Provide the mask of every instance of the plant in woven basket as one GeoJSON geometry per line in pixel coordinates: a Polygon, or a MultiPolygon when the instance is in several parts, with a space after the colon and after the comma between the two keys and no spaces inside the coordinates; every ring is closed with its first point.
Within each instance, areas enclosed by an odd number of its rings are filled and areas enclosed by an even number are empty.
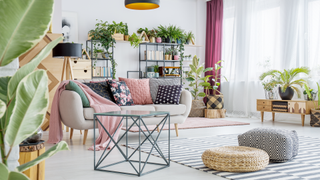
{"type": "MultiPolygon", "coordinates": [[[[318,100],[317,102],[313,100],[314,106],[315,107],[311,109],[310,125],[313,127],[320,127],[320,99],[319,101],[320,97],[320,87],[318,83],[317,84],[318,92],[316,93],[318,98],[318,100]]],[[[305,83],[304,87],[309,99],[312,99],[313,97],[313,93],[312,95],[311,91],[307,85],[305,83]]]]}
{"type": "MultiPolygon", "coordinates": [[[[1,151],[0,176],[0,180],[28,180],[29,178],[25,175],[22,172],[37,164],[61,150],[68,150],[67,144],[63,141],[57,144],[35,159],[19,166],[13,171],[9,170],[9,160],[13,155],[12,150],[20,144],[24,140],[35,133],[44,121],[49,103],[48,81],[47,72],[37,68],[41,61],[49,55],[51,51],[62,39],[62,37],[53,41],[43,48],[41,52],[28,63],[17,70],[13,76],[0,77],[0,153],[1,151]]],[[[10,64],[13,60],[24,54],[37,45],[47,32],[50,23],[52,19],[53,5],[53,0],[29,0],[21,1],[17,4],[15,1],[5,0],[0,2],[1,6],[6,7],[1,9],[1,14],[0,19],[2,30],[0,37],[0,67],[10,64]],[[41,14],[41,16],[35,16],[35,14],[41,14]],[[10,21],[6,20],[10,16],[10,21]]]]}
{"type": "Polygon", "coordinates": [[[192,64],[189,65],[191,70],[186,72],[187,75],[186,80],[190,83],[189,86],[191,88],[186,88],[186,90],[189,90],[195,100],[199,98],[199,97],[203,97],[202,98],[206,96],[206,93],[202,92],[200,92],[204,87],[207,88],[210,84],[211,83],[207,82],[209,77],[213,76],[212,75],[208,75],[204,77],[201,77],[203,73],[208,72],[206,71],[211,71],[214,69],[211,67],[207,67],[209,68],[204,69],[204,64],[199,65],[199,58],[196,57],[198,56],[194,56],[192,63],[192,64]]]}
{"type": "Polygon", "coordinates": [[[306,74],[307,76],[310,72],[310,69],[307,67],[298,67],[300,68],[284,69],[283,72],[282,72],[278,70],[271,70],[266,72],[262,74],[259,78],[262,82],[266,77],[273,77],[274,81],[272,81],[266,84],[271,86],[280,85],[279,89],[279,93],[282,99],[285,100],[291,100],[294,94],[295,91],[300,99],[301,93],[297,86],[303,87],[302,86],[308,82],[305,79],[301,78],[297,78],[297,76],[301,74],[306,74]]]}

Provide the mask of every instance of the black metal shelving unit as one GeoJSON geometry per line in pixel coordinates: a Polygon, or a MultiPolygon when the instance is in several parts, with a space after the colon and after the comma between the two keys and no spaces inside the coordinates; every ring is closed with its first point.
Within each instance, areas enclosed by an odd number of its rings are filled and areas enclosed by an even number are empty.
{"type": "MultiPolygon", "coordinates": [[[[165,49],[179,46],[179,44],[173,43],[140,43],[139,46],[139,79],[146,78],[147,78],[147,71],[148,63],[150,63],[153,65],[155,64],[160,66],[163,65],[163,67],[167,67],[169,63],[172,66],[181,67],[175,65],[180,65],[180,61],[182,60],[165,60],[165,49]],[[162,49],[163,53],[163,59],[161,60],[151,60],[147,59],[147,53],[148,49],[150,50],[161,51],[162,49]],[[142,73],[145,72],[145,75],[142,73]],[[146,51],[146,55],[145,53],[146,51]]],[[[180,78],[182,83],[182,71],[180,68],[180,76],[178,77],[169,76],[159,77],[155,77],[153,78],[165,79],[176,78],[180,78]]]]}
{"type": "MultiPolygon", "coordinates": [[[[106,67],[105,65],[106,70],[109,66],[109,60],[111,64],[111,61],[114,56],[114,47],[112,44],[112,57],[104,58],[96,58],[93,56],[93,52],[94,44],[93,42],[95,42],[99,43],[99,40],[87,40],[86,43],[86,50],[90,56],[91,58],[91,75],[92,79],[95,78],[112,78],[114,72],[110,73],[110,76],[94,76],[93,73],[94,61],[105,61],[106,67]],[[90,47],[90,51],[89,49],[90,47]]],[[[111,66],[109,67],[112,67],[112,63],[111,66]]],[[[88,60],[88,57],[87,58],[88,60]]]]}

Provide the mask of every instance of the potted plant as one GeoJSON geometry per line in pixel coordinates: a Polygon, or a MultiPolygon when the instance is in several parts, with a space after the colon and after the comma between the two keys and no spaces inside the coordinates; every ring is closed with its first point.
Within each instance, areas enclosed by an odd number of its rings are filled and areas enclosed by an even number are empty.
{"type": "Polygon", "coordinates": [[[125,28],[125,24],[122,22],[118,23],[117,24],[114,20],[113,23],[108,25],[108,26],[107,30],[111,32],[112,34],[112,38],[114,38],[116,40],[124,40],[125,28]]]}
{"type": "Polygon", "coordinates": [[[159,76],[159,65],[155,65],[154,67],[155,77],[158,78],[159,76]]]}
{"type": "Polygon", "coordinates": [[[212,68],[213,67],[204,69],[204,64],[199,65],[199,59],[195,56],[194,56],[192,64],[189,65],[191,70],[186,72],[186,78],[185,78],[189,83],[189,88],[184,88],[187,90],[191,92],[193,98],[192,103],[191,111],[190,112],[189,117],[202,117],[204,116],[204,112],[205,106],[203,100],[203,99],[206,95],[206,93],[200,91],[205,87],[207,87],[208,83],[209,82],[205,82],[205,79],[207,79],[213,75],[209,75],[202,78],[202,74],[208,71],[212,71],[214,69],[212,68]]]}
{"type": "Polygon", "coordinates": [[[130,37],[128,33],[128,29],[127,22],[125,25],[124,38],[125,41],[129,41],[129,37],[130,37]]]}
{"type": "Polygon", "coordinates": [[[172,60],[170,59],[171,53],[171,49],[169,48],[165,50],[165,60],[172,60]]]}
{"type": "Polygon", "coordinates": [[[272,86],[275,85],[280,85],[279,88],[279,94],[282,100],[291,100],[294,94],[295,91],[300,99],[301,93],[297,86],[303,87],[302,86],[306,83],[307,83],[305,79],[296,77],[300,74],[304,74],[309,75],[310,71],[308,67],[298,67],[300,68],[296,68],[285,70],[283,72],[276,70],[271,70],[264,73],[259,77],[259,78],[262,82],[265,78],[271,76],[275,80],[267,84],[272,86]]]}
{"type": "Polygon", "coordinates": [[[320,87],[318,83],[317,84],[318,92],[315,94],[318,96],[318,100],[316,103],[314,96],[313,98],[312,89],[308,89],[310,88],[305,84],[304,85],[305,90],[309,99],[313,99],[314,107],[315,108],[311,108],[310,125],[310,126],[315,127],[320,127],[320,87]]]}
{"type": "MultiPolygon", "coordinates": [[[[311,90],[309,86],[308,88],[308,92],[309,91],[311,95],[311,99],[309,96],[307,92],[307,91],[306,87],[305,90],[303,91],[304,99],[308,101],[312,101],[316,99],[317,92],[314,92],[312,88],[311,90]]],[[[306,84],[304,85],[306,86],[306,84]]]]}
{"type": "Polygon", "coordinates": [[[171,43],[177,43],[177,40],[181,37],[183,36],[183,32],[182,29],[181,29],[178,27],[173,25],[169,25],[171,26],[168,26],[167,31],[168,29],[169,36],[171,43]]]}
{"type": "Polygon", "coordinates": [[[189,32],[185,34],[186,44],[190,44],[190,42],[193,42],[195,38],[193,33],[192,32],[191,30],[190,32],[189,32]]]}
{"type": "MultiPolygon", "coordinates": [[[[29,178],[25,175],[22,172],[37,164],[61,150],[68,150],[67,145],[63,140],[32,161],[19,166],[18,160],[19,158],[19,144],[24,140],[34,134],[45,120],[46,112],[49,105],[48,80],[47,71],[37,68],[41,61],[49,55],[51,51],[62,39],[61,37],[49,43],[41,52],[28,63],[17,70],[13,76],[0,77],[0,172],[1,179],[27,180],[29,178]]],[[[27,52],[38,44],[48,30],[49,25],[52,19],[53,5],[53,1],[49,1],[45,2],[41,0],[35,0],[27,6],[22,6],[18,7],[9,0],[5,0],[0,3],[5,7],[2,11],[6,15],[0,17],[0,20],[5,28],[2,32],[0,44],[0,52],[7,52],[0,55],[0,68],[9,64],[14,60],[27,52]],[[35,13],[40,13],[42,16],[34,16],[35,13]],[[13,18],[9,21],[4,20],[9,17],[13,18]]]]}
{"type": "Polygon", "coordinates": [[[175,47],[172,52],[173,58],[173,60],[179,60],[179,58],[178,51],[175,47]]]}
{"type": "Polygon", "coordinates": [[[140,43],[141,43],[141,39],[135,34],[137,33],[133,33],[130,37],[129,40],[132,47],[137,48],[138,48],[140,43]]]}
{"type": "Polygon", "coordinates": [[[167,27],[162,25],[159,25],[157,31],[158,32],[157,35],[159,37],[161,37],[162,41],[162,42],[167,43],[171,43],[171,39],[169,37],[169,33],[167,27]]]}
{"type": "Polygon", "coordinates": [[[277,99],[277,92],[275,86],[276,88],[276,84],[271,82],[275,81],[273,80],[275,79],[270,79],[272,80],[262,82],[263,87],[265,91],[265,98],[268,99],[277,99]]]}
{"type": "Polygon", "coordinates": [[[147,35],[149,34],[149,37],[150,43],[155,43],[156,41],[156,39],[155,39],[157,35],[157,31],[153,29],[154,30],[149,31],[147,35]]]}

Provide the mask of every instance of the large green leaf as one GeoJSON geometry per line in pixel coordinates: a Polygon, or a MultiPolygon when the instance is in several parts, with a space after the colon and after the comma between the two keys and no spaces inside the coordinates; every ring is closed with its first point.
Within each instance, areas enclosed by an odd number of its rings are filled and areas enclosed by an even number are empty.
{"type": "Polygon", "coordinates": [[[5,101],[3,102],[7,102],[7,90],[8,84],[11,78],[10,76],[5,76],[7,77],[0,77],[0,100],[5,101]]]}
{"type": "Polygon", "coordinates": [[[213,69],[213,67],[209,67],[203,70],[204,73],[210,71],[214,70],[213,69]]]}
{"type": "Polygon", "coordinates": [[[6,105],[0,98],[0,118],[2,118],[6,111],[6,105]]]}
{"type": "Polygon", "coordinates": [[[2,163],[0,163],[0,180],[29,180],[29,178],[25,175],[19,172],[12,171],[10,172],[8,168],[2,163]]]}
{"type": "Polygon", "coordinates": [[[35,159],[31,161],[17,167],[17,170],[20,172],[22,172],[26,170],[35,165],[36,165],[42,161],[52,156],[58,152],[64,150],[69,150],[67,143],[63,141],[59,142],[59,143],[52,147],[44,153],[35,159]]]}
{"type": "Polygon", "coordinates": [[[8,144],[12,147],[18,145],[25,139],[34,133],[40,126],[45,118],[45,114],[49,104],[48,79],[46,71],[42,70],[38,70],[29,74],[29,75],[22,79],[17,88],[16,98],[16,102],[8,125],[5,138],[8,144]]]}
{"type": "Polygon", "coordinates": [[[42,49],[40,53],[28,63],[19,69],[14,75],[9,82],[8,87],[8,98],[11,99],[14,95],[16,91],[16,89],[20,81],[27,75],[33,71],[39,65],[41,61],[49,55],[51,51],[63,38],[64,37],[61,37],[49,43],[46,47],[42,49]]]}
{"type": "Polygon", "coordinates": [[[200,97],[205,97],[207,95],[203,92],[201,92],[197,95],[200,97]]]}
{"type": "Polygon", "coordinates": [[[4,66],[8,64],[18,57],[26,52],[35,46],[43,37],[48,29],[51,19],[53,11],[53,6],[54,0],[24,0],[20,1],[14,0],[2,0],[0,3],[1,10],[0,11],[0,27],[1,31],[0,36],[0,66],[4,66]]]}

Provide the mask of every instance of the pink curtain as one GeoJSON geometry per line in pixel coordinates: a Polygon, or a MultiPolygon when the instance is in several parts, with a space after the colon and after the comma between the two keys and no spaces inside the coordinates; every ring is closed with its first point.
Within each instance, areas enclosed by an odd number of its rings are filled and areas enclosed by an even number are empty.
{"type": "MultiPolygon", "coordinates": [[[[205,67],[214,67],[214,64],[220,60],[221,60],[222,37],[223,13],[223,0],[212,0],[207,2],[207,12],[206,33],[206,40],[205,63],[205,67]]],[[[210,72],[206,72],[205,75],[212,75],[214,74],[211,70],[210,72]]],[[[210,78],[210,83],[213,84],[211,80],[210,78]]],[[[210,91],[210,94],[212,94],[212,91],[210,91]]]]}

